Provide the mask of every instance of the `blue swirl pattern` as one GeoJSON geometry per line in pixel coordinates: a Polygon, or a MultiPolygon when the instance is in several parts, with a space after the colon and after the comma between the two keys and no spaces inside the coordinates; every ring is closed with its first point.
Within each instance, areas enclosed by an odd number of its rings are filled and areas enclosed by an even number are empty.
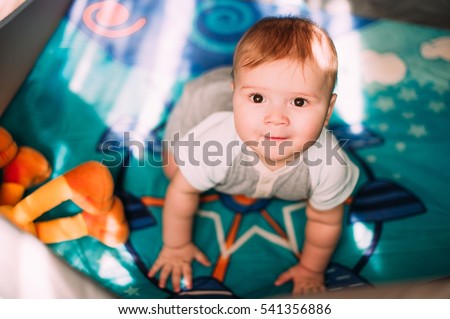
{"type": "Polygon", "coordinates": [[[252,3],[248,2],[228,1],[222,0],[220,1],[206,1],[199,4],[198,9],[191,36],[191,41],[203,49],[207,51],[222,53],[232,53],[237,43],[244,32],[257,20],[259,16],[252,3]]]}

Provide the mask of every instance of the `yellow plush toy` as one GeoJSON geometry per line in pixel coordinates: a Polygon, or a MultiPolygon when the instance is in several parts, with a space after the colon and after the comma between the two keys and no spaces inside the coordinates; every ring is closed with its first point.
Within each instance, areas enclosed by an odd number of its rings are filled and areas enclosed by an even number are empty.
{"type": "Polygon", "coordinates": [[[89,236],[95,237],[106,245],[113,247],[125,243],[129,235],[129,230],[121,200],[113,194],[114,182],[108,168],[97,162],[91,161],[84,163],[46,183],[24,198],[22,198],[26,190],[43,182],[48,179],[51,173],[51,168],[48,162],[42,154],[33,148],[23,146],[19,148],[7,130],[0,126],[0,166],[3,170],[3,182],[0,187],[0,215],[6,216],[13,224],[37,237],[45,243],[54,243],[89,236]],[[84,211],[80,214],[41,222],[34,222],[38,217],[67,200],[71,200],[84,211]]]}

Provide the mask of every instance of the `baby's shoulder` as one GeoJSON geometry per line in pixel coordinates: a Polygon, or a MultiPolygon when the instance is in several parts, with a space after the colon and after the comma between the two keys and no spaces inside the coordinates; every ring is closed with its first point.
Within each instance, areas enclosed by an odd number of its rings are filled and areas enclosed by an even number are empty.
{"type": "Polygon", "coordinates": [[[303,155],[304,156],[304,160],[308,166],[317,167],[324,163],[329,164],[333,164],[334,162],[330,162],[333,158],[333,153],[337,152],[340,153],[342,152],[341,148],[342,148],[338,141],[331,131],[324,128],[319,136],[313,145],[309,147],[303,155]]]}
{"type": "Polygon", "coordinates": [[[326,180],[331,177],[338,178],[342,178],[347,174],[349,169],[353,169],[353,164],[343,149],[344,143],[337,140],[331,130],[323,129],[315,144],[310,147],[304,155],[304,161],[308,167],[311,175],[316,179],[324,179],[326,180]]]}
{"type": "Polygon", "coordinates": [[[224,112],[217,112],[213,113],[207,117],[189,131],[188,134],[191,133],[195,135],[193,139],[198,138],[202,141],[216,141],[220,143],[230,140],[230,141],[236,138],[236,132],[234,124],[234,117],[232,112],[222,111],[224,112]]]}

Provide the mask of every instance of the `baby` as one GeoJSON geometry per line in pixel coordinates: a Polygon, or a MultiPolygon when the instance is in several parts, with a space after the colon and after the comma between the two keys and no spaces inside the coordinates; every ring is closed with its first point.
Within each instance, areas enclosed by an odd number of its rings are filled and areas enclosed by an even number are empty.
{"type": "Polygon", "coordinates": [[[210,265],[209,259],[192,243],[193,220],[198,206],[200,193],[212,188],[224,193],[239,194],[255,198],[275,197],[287,200],[307,200],[306,213],[305,239],[299,263],[279,275],[274,284],[281,285],[289,281],[293,281],[293,294],[304,294],[324,291],[324,273],[340,237],[344,210],[343,203],[352,192],[358,178],[358,169],[339,148],[338,142],[326,128],[337,97],[333,92],[337,76],[337,54],[332,41],[325,31],[306,19],[294,17],[272,17],[260,20],[246,32],[238,44],[234,55],[233,68],[221,68],[210,72],[187,84],[180,100],[171,115],[166,130],[165,140],[170,142],[166,154],[164,172],[170,180],[163,212],[163,248],[147,275],[152,278],[159,272],[159,285],[164,288],[170,275],[174,291],[179,292],[182,277],[187,288],[192,286],[191,261],[196,260],[206,266],[210,265]]]}

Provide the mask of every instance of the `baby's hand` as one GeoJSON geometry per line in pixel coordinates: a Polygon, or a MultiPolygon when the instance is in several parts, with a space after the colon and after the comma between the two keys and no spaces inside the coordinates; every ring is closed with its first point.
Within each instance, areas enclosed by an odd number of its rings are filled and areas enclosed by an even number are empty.
{"type": "Polygon", "coordinates": [[[291,280],[293,281],[293,289],[292,293],[295,295],[303,295],[322,292],[326,291],[324,284],[324,274],[320,272],[315,272],[304,267],[300,263],[292,267],[288,270],[280,275],[275,282],[275,286],[279,286],[291,280]]]}
{"type": "Polygon", "coordinates": [[[162,249],[157,259],[149,271],[147,275],[151,278],[155,276],[160,270],[159,287],[164,289],[168,278],[171,274],[173,288],[175,292],[180,292],[180,282],[183,276],[184,283],[188,289],[191,289],[192,283],[192,275],[191,264],[194,259],[205,266],[209,266],[210,262],[206,256],[192,243],[190,243],[178,248],[172,248],[165,246],[162,249]]]}

